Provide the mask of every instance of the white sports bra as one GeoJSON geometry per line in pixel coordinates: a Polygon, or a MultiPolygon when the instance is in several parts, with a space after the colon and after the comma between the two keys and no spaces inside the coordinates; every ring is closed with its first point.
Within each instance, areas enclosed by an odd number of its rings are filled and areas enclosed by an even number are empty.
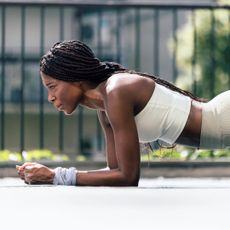
{"type": "Polygon", "coordinates": [[[153,93],[150,99],[142,111],[135,116],[135,120],[137,128],[140,143],[141,142],[150,142],[158,140],[165,142],[171,145],[175,142],[183,130],[190,112],[191,104],[191,98],[177,92],[171,90],[159,84],[155,83],[155,88],[153,93]]]}

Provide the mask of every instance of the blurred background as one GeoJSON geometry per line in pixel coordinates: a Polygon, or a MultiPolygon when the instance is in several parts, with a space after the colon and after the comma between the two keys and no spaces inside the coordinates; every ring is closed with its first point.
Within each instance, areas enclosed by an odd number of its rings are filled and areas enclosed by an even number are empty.
{"type": "MultiPolygon", "coordinates": [[[[104,160],[104,144],[103,135],[97,119],[95,111],[80,109],[71,116],[65,116],[54,109],[47,101],[47,94],[40,81],[39,74],[39,59],[56,41],[77,39],[83,41],[93,49],[97,57],[103,61],[115,61],[131,69],[156,75],[192,92],[199,97],[210,98],[220,92],[230,88],[230,1],[207,0],[202,2],[198,0],[188,1],[181,0],[165,1],[131,1],[127,0],[105,1],[45,1],[41,0],[32,1],[0,1],[0,161],[16,160],[14,161],[50,159],[58,161],[79,160],[104,160]]],[[[147,149],[143,149],[143,160],[156,159],[176,159],[185,160],[203,158],[229,158],[230,150],[217,151],[199,151],[179,146],[173,149],[158,150],[149,154],[147,149]]]]}

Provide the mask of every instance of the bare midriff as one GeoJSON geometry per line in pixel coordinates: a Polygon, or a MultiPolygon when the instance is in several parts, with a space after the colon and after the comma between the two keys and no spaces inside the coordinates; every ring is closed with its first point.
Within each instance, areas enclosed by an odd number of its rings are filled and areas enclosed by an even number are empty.
{"type": "Polygon", "coordinates": [[[199,149],[200,141],[201,130],[202,120],[202,103],[194,100],[193,101],[192,99],[190,112],[185,126],[181,134],[177,140],[176,143],[186,145],[193,147],[198,147],[199,149]]]}

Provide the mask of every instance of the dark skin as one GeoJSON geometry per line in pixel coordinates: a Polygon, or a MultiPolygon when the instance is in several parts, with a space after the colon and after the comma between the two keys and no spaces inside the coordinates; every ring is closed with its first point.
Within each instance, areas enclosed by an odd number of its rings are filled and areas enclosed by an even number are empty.
{"type": "MultiPolygon", "coordinates": [[[[149,78],[127,73],[120,73],[112,76],[105,81],[97,85],[84,81],[70,83],[58,80],[41,73],[42,82],[48,91],[48,100],[59,110],[68,115],[73,113],[76,108],[80,105],[88,108],[97,110],[98,116],[105,135],[107,164],[110,170],[78,171],[77,176],[77,185],[100,186],[137,186],[140,174],[140,151],[137,131],[134,117],[144,108],[154,91],[155,85],[155,81],[149,78]]],[[[176,142],[177,143],[191,146],[198,147],[200,136],[202,111],[199,103],[192,101],[191,110],[187,122],[183,131],[176,142]]],[[[20,177],[27,183],[52,183],[54,175],[54,171],[46,166],[34,163],[24,163],[18,170],[20,177]]]]}

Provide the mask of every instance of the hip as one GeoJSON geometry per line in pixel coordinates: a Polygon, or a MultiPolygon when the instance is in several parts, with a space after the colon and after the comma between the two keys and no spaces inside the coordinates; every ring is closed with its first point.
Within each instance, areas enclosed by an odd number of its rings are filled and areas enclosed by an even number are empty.
{"type": "Polygon", "coordinates": [[[207,149],[221,149],[225,148],[230,147],[230,90],[228,90],[220,94],[210,101],[206,103],[203,103],[202,108],[202,122],[200,140],[200,148],[207,149]]]}

